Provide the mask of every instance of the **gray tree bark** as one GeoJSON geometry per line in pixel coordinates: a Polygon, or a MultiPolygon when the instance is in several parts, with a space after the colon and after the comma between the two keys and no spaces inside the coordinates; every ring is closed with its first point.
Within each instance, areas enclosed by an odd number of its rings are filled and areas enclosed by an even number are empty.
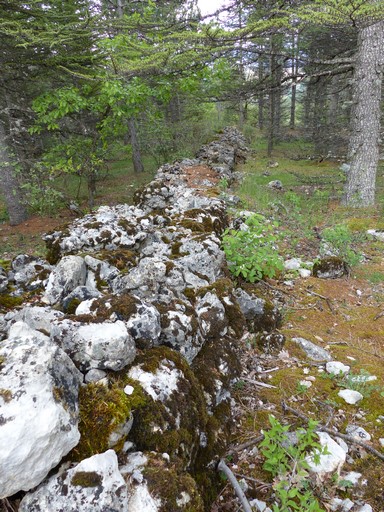
{"type": "Polygon", "coordinates": [[[0,121],[0,187],[6,204],[10,225],[17,225],[23,222],[28,218],[28,214],[26,206],[23,201],[23,196],[17,178],[15,174],[15,170],[11,162],[6,140],[6,136],[4,127],[0,121]]]}
{"type": "Polygon", "coordinates": [[[359,31],[358,48],[355,63],[353,87],[353,102],[351,122],[351,137],[349,147],[349,159],[350,167],[344,192],[343,204],[355,207],[365,207],[374,205],[375,199],[376,175],[379,157],[380,124],[381,110],[381,99],[384,59],[384,20],[374,24],[362,27],[359,31]]]}
{"type": "Polygon", "coordinates": [[[132,150],[132,159],[135,173],[143,172],[144,168],[141,157],[140,145],[138,139],[134,116],[128,119],[128,125],[130,134],[130,138],[132,150]]]}

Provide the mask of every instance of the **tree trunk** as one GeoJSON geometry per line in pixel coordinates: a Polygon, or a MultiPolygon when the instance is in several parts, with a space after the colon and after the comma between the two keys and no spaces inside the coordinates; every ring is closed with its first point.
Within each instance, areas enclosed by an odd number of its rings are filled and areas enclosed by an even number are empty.
{"type": "Polygon", "coordinates": [[[291,67],[293,78],[292,77],[291,94],[290,117],[290,121],[289,125],[290,129],[294,130],[296,125],[296,103],[297,83],[297,79],[298,69],[299,65],[297,56],[298,48],[298,37],[295,33],[292,38],[292,63],[291,67]]]}
{"type": "Polygon", "coordinates": [[[128,125],[130,133],[130,138],[132,150],[132,159],[135,173],[139,173],[144,171],[144,168],[141,157],[141,153],[137,135],[137,133],[134,116],[128,119],[128,125]]]}
{"type": "Polygon", "coordinates": [[[23,222],[28,218],[28,214],[26,206],[23,201],[23,196],[13,167],[10,161],[10,157],[6,142],[5,129],[0,121],[0,188],[3,194],[7,209],[10,225],[17,225],[23,222]]]}
{"type": "MultiPolygon", "coordinates": [[[[264,130],[264,92],[262,89],[258,96],[258,125],[260,130],[264,130]]],[[[259,83],[261,87],[263,90],[264,70],[264,62],[261,56],[259,57],[258,68],[258,77],[259,83]]]]}
{"type": "Polygon", "coordinates": [[[348,151],[350,167],[344,192],[343,204],[356,207],[363,207],[372,206],[375,201],[375,195],[376,175],[379,157],[380,124],[381,108],[381,98],[384,58],[383,54],[384,40],[384,20],[372,25],[361,28],[359,32],[358,47],[355,63],[353,86],[353,104],[351,120],[351,137],[348,151]]]}

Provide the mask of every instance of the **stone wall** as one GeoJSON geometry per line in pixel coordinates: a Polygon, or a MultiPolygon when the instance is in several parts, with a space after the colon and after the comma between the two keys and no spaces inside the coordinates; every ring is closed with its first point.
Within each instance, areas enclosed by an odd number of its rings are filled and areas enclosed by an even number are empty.
{"type": "Polygon", "coordinates": [[[19,510],[26,512],[51,511],[126,511],[130,512],[183,511],[197,512],[206,510],[215,493],[215,463],[228,444],[231,424],[230,391],[240,372],[236,343],[244,330],[260,324],[266,315],[272,328],[278,321],[278,315],[262,300],[236,288],[230,277],[219,237],[228,226],[227,206],[219,191],[220,179],[232,180],[236,162],[244,160],[247,152],[242,135],[234,129],[227,129],[216,141],[203,147],[196,158],[162,166],[151,183],[136,193],[135,205],[105,206],[61,229],[45,235],[48,251],[47,260],[21,255],[13,260],[10,269],[0,268],[0,303],[10,309],[0,319],[0,497],[22,496],[19,510]]]}

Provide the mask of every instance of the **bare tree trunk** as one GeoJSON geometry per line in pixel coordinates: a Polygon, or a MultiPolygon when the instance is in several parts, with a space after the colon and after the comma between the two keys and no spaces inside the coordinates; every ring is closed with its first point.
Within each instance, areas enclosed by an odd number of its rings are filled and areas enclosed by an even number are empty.
{"type": "Polygon", "coordinates": [[[134,116],[128,119],[128,125],[130,134],[130,138],[132,150],[132,159],[135,173],[139,173],[144,171],[144,168],[141,157],[141,153],[137,135],[137,133],[134,116]]]}
{"type": "Polygon", "coordinates": [[[299,66],[297,55],[298,42],[298,38],[297,34],[293,34],[292,39],[292,64],[291,68],[293,77],[292,79],[291,94],[290,117],[290,121],[289,126],[291,130],[295,129],[296,121],[296,108],[297,78],[296,78],[298,71],[298,64],[299,66]]]}
{"type": "MultiPolygon", "coordinates": [[[[262,90],[259,94],[258,99],[258,125],[260,130],[263,130],[264,126],[264,93],[262,90]]],[[[258,75],[259,83],[262,84],[264,77],[264,62],[261,56],[259,58],[258,71],[258,75]]]]}
{"type": "Polygon", "coordinates": [[[382,83],[384,60],[383,52],[384,42],[384,20],[372,25],[361,28],[359,32],[358,47],[355,63],[353,86],[353,104],[351,122],[351,137],[349,147],[349,159],[350,167],[344,192],[343,204],[356,207],[362,207],[373,206],[375,199],[376,175],[379,157],[381,102],[382,83]]]}
{"type": "Polygon", "coordinates": [[[28,218],[28,214],[26,206],[23,201],[23,196],[13,167],[10,161],[10,157],[6,142],[5,129],[0,121],[0,188],[3,194],[5,200],[11,226],[12,225],[17,225],[23,222],[28,218]]]}

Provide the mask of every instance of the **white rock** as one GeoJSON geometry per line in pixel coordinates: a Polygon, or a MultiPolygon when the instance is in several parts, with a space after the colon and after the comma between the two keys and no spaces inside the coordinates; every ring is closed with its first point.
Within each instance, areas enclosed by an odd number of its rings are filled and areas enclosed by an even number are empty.
{"type": "Polygon", "coordinates": [[[344,463],[346,459],[346,454],[342,447],[331,438],[327,433],[323,432],[318,432],[319,440],[321,446],[324,447],[326,446],[329,454],[321,454],[320,457],[319,464],[315,464],[313,459],[313,455],[306,458],[309,465],[310,471],[320,474],[329,473],[334,471],[339,470],[344,463]]]}
{"type": "Polygon", "coordinates": [[[373,511],[372,507],[368,504],[364,504],[363,506],[356,510],[358,511],[355,512],[373,512],[373,511]]]}
{"type": "Polygon", "coordinates": [[[45,293],[42,300],[47,303],[52,305],[57,303],[77,287],[85,284],[86,280],[86,265],[83,258],[76,256],[66,256],[62,258],[49,277],[45,293]]]}
{"type": "Polygon", "coordinates": [[[348,389],[343,389],[345,390],[340,390],[337,395],[344,399],[346,403],[353,405],[357,403],[361,400],[363,399],[363,395],[357,391],[348,389]]]}
{"type": "Polygon", "coordinates": [[[53,467],[78,443],[80,436],[77,426],[78,422],[78,406],[77,402],[78,388],[82,380],[82,376],[67,355],[40,332],[32,330],[24,322],[18,322],[10,328],[10,337],[1,343],[0,355],[4,360],[0,378],[0,403],[1,409],[0,420],[0,498],[9,496],[21,490],[27,491],[39,484],[53,467]]]}
{"type": "Polygon", "coordinates": [[[369,229],[371,230],[367,230],[367,234],[368,234],[376,238],[381,241],[384,241],[384,232],[375,230],[376,229],[369,229]]]}
{"type": "Polygon", "coordinates": [[[67,470],[63,470],[43,484],[34,492],[27,494],[21,502],[19,512],[63,512],[104,512],[108,511],[119,512],[128,512],[128,494],[127,485],[119,471],[116,453],[112,449],[104,453],[95,455],[82,461],[76,466],[67,470]],[[81,481],[88,477],[91,484],[82,485],[81,481]]]}
{"type": "Polygon", "coordinates": [[[108,369],[116,371],[120,370],[134,360],[136,353],[136,349],[134,341],[132,337],[128,332],[126,324],[122,321],[84,324],[80,324],[66,319],[55,325],[52,329],[51,338],[67,352],[72,354],[73,359],[81,364],[83,368],[87,370],[91,368],[104,369],[108,369]]]}
{"type": "Polygon", "coordinates": [[[355,425],[348,425],[346,429],[346,433],[356,439],[362,441],[367,441],[371,440],[371,435],[363,428],[359,426],[355,425]]]}
{"type": "Polygon", "coordinates": [[[302,264],[302,260],[299,258],[294,258],[284,261],[284,268],[287,270],[299,270],[302,264]]]}
{"type": "Polygon", "coordinates": [[[129,385],[127,385],[126,387],[125,385],[124,391],[127,395],[131,395],[133,393],[134,389],[134,387],[129,385]]]}
{"type": "Polygon", "coordinates": [[[354,485],[357,485],[359,480],[362,476],[362,474],[357,472],[352,471],[344,475],[342,475],[342,480],[345,480],[350,482],[354,485]]]}
{"type": "Polygon", "coordinates": [[[380,444],[383,448],[384,446],[384,438],[380,438],[379,441],[380,444]]]}
{"type": "Polygon", "coordinates": [[[87,372],[84,379],[86,383],[95,382],[99,382],[106,378],[107,374],[105,371],[96,369],[91,369],[91,370],[87,372]]]}
{"type": "Polygon", "coordinates": [[[311,276],[311,270],[305,268],[301,268],[298,270],[300,277],[304,278],[307,278],[311,276]]]}
{"type": "Polygon", "coordinates": [[[312,386],[312,382],[308,380],[303,380],[299,381],[299,383],[302,387],[303,386],[307,388],[310,388],[312,386]]]}
{"type": "Polygon", "coordinates": [[[96,298],[93,298],[82,301],[77,307],[75,313],[75,315],[82,315],[95,314],[91,311],[91,307],[93,303],[93,302],[97,300],[96,298]]]}
{"type": "Polygon", "coordinates": [[[326,370],[328,373],[338,375],[343,374],[343,375],[349,372],[350,368],[350,366],[344,364],[338,361],[332,361],[326,363],[326,370]]]}
{"type": "Polygon", "coordinates": [[[159,512],[161,505],[161,500],[153,498],[150,493],[146,484],[144,483],[134,488],[133,492],[130,496],[128,506],[128,512],[159,512]]]}
{"type": "Polygon", "coordinates": [[[145,391],[155,400],[159,400],[163,402],[169,398],[173,392],[177,390],[178,386],[178,382],[182,374],[178,369],[174,368],[172,369],[162,363],[155,373],[147,372],[143,370],[138,366],[131,368],[128,373],[128,376],[132,379],[139,381],[145,391]]]}
{"type": "Polygon", "coordinates": [[[30,329],[40,330],[47,331],[45,332],[50,333],[53,322],[63,317],[64,315],[62,312],[54,310],[49,307],[27,306],[22,309],[16,312],[12,318],[12,322],[18,321],[22,321],[29,325],[30,329]]]}

